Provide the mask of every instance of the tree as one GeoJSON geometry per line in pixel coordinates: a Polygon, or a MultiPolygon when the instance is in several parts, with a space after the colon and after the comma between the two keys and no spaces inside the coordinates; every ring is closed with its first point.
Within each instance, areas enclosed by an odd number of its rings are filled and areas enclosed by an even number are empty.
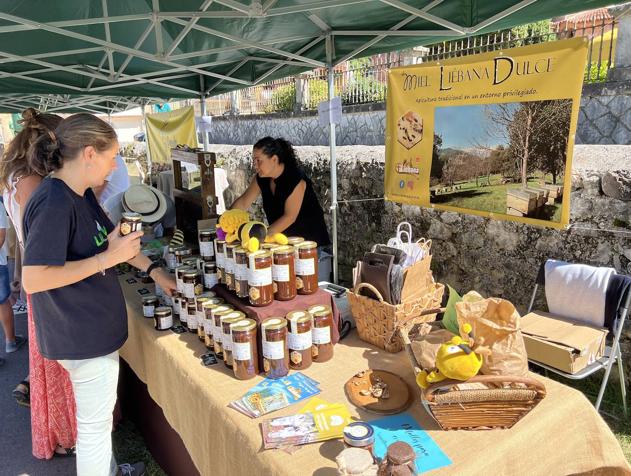
{"type": "Polygon", "coordinates": [[[563,173],[566,160],[572,101],[568,99],[564,100],[546,101],[543,114],[551,119],[545,123],[545,129],[541,128],[535,132],[533,139],[532,158],[536,168],[547,174],[551,174],[553,183],[556,184],[558,176],[563,173]]]}
{"type": "Polygon", "coordinates": [[[444,163],[440,155],[440,153],[443,141],[441,136],[435,133],[434,134],[433,146],[432,153],[432,158],[430,176],[436,178],[440,178],[442,175],[442,170],[444,166],[444,163]]]}

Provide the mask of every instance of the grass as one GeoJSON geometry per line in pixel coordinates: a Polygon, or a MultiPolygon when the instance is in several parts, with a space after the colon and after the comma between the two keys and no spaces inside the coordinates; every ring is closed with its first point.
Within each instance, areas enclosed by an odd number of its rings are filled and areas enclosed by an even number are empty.
{"type": "Polygon", "coordinates": [[[114,453],[119,464],[126,463],[135,463],[141,461],[146,464],[146,476],[168,476],[157,463],[147,448],[143,439],[137,427],[130,420],[122,420],[113,434],[114,453]]]}
{"type": "MultiPolygon", "coordinates": [[[[432,203],[447,205],[455,207],[505,214],[506,212],[506,193],[508,189],[516,189],[521,188],[521,183],[501,184],[501,183],[484,187],[476,186],[475,180],[464,182],[457,184],[462,188],[453,192],[436,195],[431,198],[432,203]]],[[[541,218],[552,221],[560,221],[561,211],[561,204],[557,203],[553,205],[545,205],[541,218]]],[[[539,183],[538,179],[532,179],[527,182],[532,187],[538,187],[539,183]]],[[[491,176],[491,183],[500,181],[500,175],[491,176]]],[[[484,178],[479,181],[480,184],[484,183],[484,178]]]]}

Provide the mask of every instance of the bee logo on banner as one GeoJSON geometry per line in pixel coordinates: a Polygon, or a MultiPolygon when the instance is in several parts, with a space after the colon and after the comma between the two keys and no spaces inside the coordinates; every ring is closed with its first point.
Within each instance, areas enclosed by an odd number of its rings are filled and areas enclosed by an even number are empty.
{"type": "Polygon", "coordinates": [[[387,200],[559,228],[568,224],[571,177],[571,161],[588,45],[583,37],[457,58],[444,61],[391,69],[388,79],[385,188],[387,200]]]}

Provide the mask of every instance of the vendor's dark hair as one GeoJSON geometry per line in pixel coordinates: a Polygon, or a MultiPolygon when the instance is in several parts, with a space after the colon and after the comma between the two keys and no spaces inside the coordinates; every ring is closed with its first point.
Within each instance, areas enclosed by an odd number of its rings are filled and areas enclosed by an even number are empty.
{"type": "Polygon", "coordinates": [[[270,157],[275,155],[279,158],[279,162],[285,164],[286,167],[295,168],[298,166],[298,160],[294,149],[291,143],[283,138],[273,138],[268,136],[257,141],[253,148],[261,151],[266,155],[270,157]]]}
{"type": "Polygon", "coordinates": [[[22,118],[18,121],[22,128],[8,145],[4,153],[0,162],[0,189],[5,190],[9,188],[11,179],[18,179],[26,176],[38,174],[38,172],[34,171],[29,164],[28,157],[29,148],[39,137],[56,128],[62,120],[60,116],[48,113],[42,113],[32,108],[28,108],[21,113],[22,118]]]}
{"type": "Polygon", "coordinates": [[[91,114],[85,113],[79,113],[62,120],[54,131],[49,131],[38,138],[31,146],[29,153],[29,161],[31,168],[41,175],[44,176],[63,167],[64,162],[74,160],[85,147],[92,146],[99,152],[107,150],[117,139],[116,132],[108,123],[91,114]]]}

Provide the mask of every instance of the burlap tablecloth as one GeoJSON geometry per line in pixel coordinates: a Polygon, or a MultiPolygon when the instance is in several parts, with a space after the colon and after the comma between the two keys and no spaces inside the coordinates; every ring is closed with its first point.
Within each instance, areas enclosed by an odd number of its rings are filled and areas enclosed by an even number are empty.
{"type": "MultiPolygon", "coordinates": [[[[122,278],[129,316],[129,338],[120,354],[147,386],[151,396],[161,407],[169,423],[180,435],[200,473],[205,476],[301,475],[336,476],[335,457],[343,447],[340,440],[302,446],[293,456],[280,450],[263,450],[258,420],[254,420],[227,407],[229,402],[241,396],[251,387],[260,381],[261,376],[246,382],[235,379],[223,363],[209,367],[202,367],[200,356],[207,351],[196,335],[154,331],[153,320],[142,317],[140,296],[136,290],[147,285],[127,285],[122,278]]],[[[551,380],[535,376],[545,382],[548,394],[540,404],[511,430],[477,431],[441,431],[417,401],[409,410],[453,462],[450,466],[434,471],[428,474],[484,475],[553,475],[578,474],[629,475],[631,470],[614,435],[586,398],[579,392],[551,380]]],[[[333,402],[344,402],[356,417],[369,421],[377,416],[358,411],[346,400],[343,384],[358,371],[365,368],[386,369],[399,374],[413,387],[413,374],[405,353],[389,354],[359,340],[354,332],[336,345],[334,359],[324,364],[315,364],[303,373],[320,382],[321,398],[333,402]]],[[[271,415],[280,416],[295,413],[301,408],[298,404],[271,415]]]]}

